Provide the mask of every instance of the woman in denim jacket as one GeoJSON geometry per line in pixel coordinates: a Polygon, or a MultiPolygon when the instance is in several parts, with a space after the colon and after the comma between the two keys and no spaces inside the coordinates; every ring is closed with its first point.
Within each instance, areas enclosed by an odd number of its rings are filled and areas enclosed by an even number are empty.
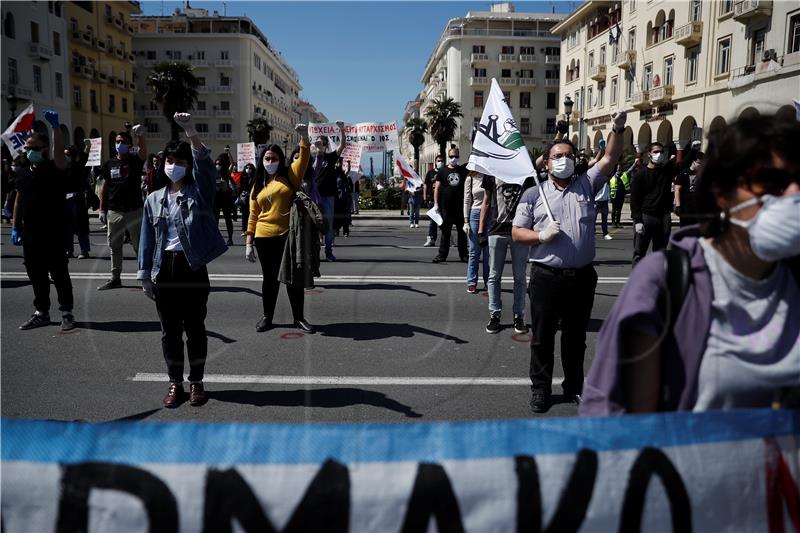
{"type": "Polygon", "coordinates": [[[188,113],[176,113],[174,119],[184,130],[191,143],[173,141],[167,145],[154,179],[153,191],[146,199],[140,237],[138,278],[146,295],[155,301],[162,328],[162,347],[170,381],[168,392],[163,401],[165,407],[178,407],[184,396],[183,381],[184,377],[183,330],[186,332],[187,355],[189,360],[190,405],[199,406],[207,401],[202,381],[207,351],[207,339],[205,323],[210,285],[206,265],[227,250],[213,211],[216,173],[208,150],[200,140],[188,113]]]}

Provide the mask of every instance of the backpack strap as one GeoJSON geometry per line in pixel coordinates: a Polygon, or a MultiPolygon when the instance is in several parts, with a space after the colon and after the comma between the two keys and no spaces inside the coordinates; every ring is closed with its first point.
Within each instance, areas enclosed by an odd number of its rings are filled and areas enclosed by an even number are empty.
{"type": "Polygon", "coordinates": [[[666,322],[664,327],[668,331],[672,331],[689,289],[692,279],[689,253],[681,248],[671,248],[662,251],[664,257],[666,289],[659,294],[659,304],[666,322]]]}

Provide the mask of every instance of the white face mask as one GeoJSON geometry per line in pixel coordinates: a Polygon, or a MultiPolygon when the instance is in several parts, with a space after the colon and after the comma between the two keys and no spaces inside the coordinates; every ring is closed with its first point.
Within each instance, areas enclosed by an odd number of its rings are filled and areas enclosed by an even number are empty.
{"type": "Polygon", "coordinates": [[[175,183],[183,179],[186,173],[187,168],[176,164],[165,163],[164,171],[168,178],[174,183],[175,183]]]}
{"type": "Polygon", "coordinates": [[[553,159],[551,164],[552,166],[550,173],[557,179],[569,179],[574,174],[575,168],[575,162],[570,158],[566,157],[562,157],[558,159],[553,159]]]}
{"type": "Polygon", "coordinates": [[[656,165],[660,165],[662,160],[663,160],[663,152],[658,152],[660,153],[651,153],[650,156],[651,162],[656,165]]]}
{"type": "Polygon", "coordinates": [[[277,171],[279,166],[279,162],[270,162],[264,161],[264,165],[266,172],[270,175],[274,175],[277,171]]]}
{"type": "Polygon", "coordinates": [[[436,164],[436,168],[438,169],[443,167],[444,165],[445,164],[441,161],[437,161],[436,164]]]}
{"type": "Polygon", "coordinates": [[[449,160],[449,165],[452,166],[457,166],[459,163],[459,157],[450,157],[449,160]]]}
{"type": "Polygon", "coordinates": [[[800,193],[788,196],[780,197],[766,196],[761,198],[763,205],[754,218],[749,221],[748,230],[751,248],[757,257],[764,261],[774,262],[796,256],[800,251],[800,226],[797,222],[800,218],[800,193]]]}

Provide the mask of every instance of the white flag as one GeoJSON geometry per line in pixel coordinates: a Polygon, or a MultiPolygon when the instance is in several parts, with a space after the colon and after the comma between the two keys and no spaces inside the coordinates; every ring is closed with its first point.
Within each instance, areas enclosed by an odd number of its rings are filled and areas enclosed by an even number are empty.
{"type": "Polygon", "coordinates": [[[420,177],[409,164],[402,155],[398,154],[395,158],[397,166],[400,172],[401,176],[407,180],[407,190],[412,192],[415,191],[423,185],[423,181],[420,177]]]}
{"type": "Polygon", "coordinates": [[[796,118],[799,122],[800,120],[800,100],[794,99],[793,98],[793,102],[796,112],[796,118]]]}
{"type": "Polygon", "coordinates": [[[489,97],[478,127],[467,166],[467,169],[490,175],[507,182],[521,185],[527,178],[535,175],[533,164],[516,123],[507,104],[503,100],[504,96],[496,80],[493,77],[489,97]]]}
{"type": "Polygon", "coordinates": [[[2,134],[2,140],[7,146],[13,157],[15,158],[24,152],[24,147],[27,136],[32,131],[35,118],[33,104],[29,104],[17,117],[14,121],[2,134]]]}

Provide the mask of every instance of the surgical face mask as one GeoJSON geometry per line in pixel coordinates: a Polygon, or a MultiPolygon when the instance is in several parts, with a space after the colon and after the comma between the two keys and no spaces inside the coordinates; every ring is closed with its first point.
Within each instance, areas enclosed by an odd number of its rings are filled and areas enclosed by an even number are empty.
{"type": "Polygon", "coordinates": [[[27,158],[31,164],[36,164],[41,163],[45,159],[41,152],[37,150],[29,150],[25,153],[27,158]]]}
{"type": "Polygon", "coordinates": [[[118,154],[123,155],[127,154],[129,150],[129,145],[124,143],[116,143],[115,147],[118,154]]]}
{"type": "Polygon", "coordinates": [[[660,165],[663,159],[663,152],[660,152],[656,153],[651,153],[650,156],[651,162],[655,165],[660,165]]]}
{"type": "Polygon", "coordinates": [[[762,197],[763,206],[750,222],[748,230],[751,249],[758,258],[764,261],[772,262],[796,256],[800,251],[800,226],[797,222],[800,218],[800,193],[788,196],[776,197],[770,196],[762,197]]]}
{"type": "Polygon", "coordinates": [[[560,157],[562,158],[552,160],[552,168],[550,173],[557,179],[569,179],[574,174],[575,168],[575,161],[568,157],[560,157]]]}
{"type": "Polygon", "coordinates": [[[184,178],[187,168],[176,164],[165,163],[164,171],[168,178],[174,183],[175,183],[184,178]]]}
{"type": "Polygon", "coordinates": [[[755,197],[745,201],[729,209],[727,213],[723,212],[721,213],[721,217],[728,220],[730,223],[745,229],[749,230],[750,226],[754,223],[758,215],[758,213],[750,219],[746,220],[735,218],[732,215],[741,211],[749,207],[769,201],[769,195],[765,195],[760,197],[755,197]]]}
{"type": "Polygon", "coordinates": [[[277,171],[279,166],[279,162],[270,162],[264,161],[264,165],[266,172],[270,175],[274,175],[277,171]]]}
{"type": "Polygon", "coordinates": [[[449,160],[449,165],[452,166],[457,166],[459,163],[459,157],[457,156],[455,157],[450,157],[449,160]]]}
{"type": "Polygon", "coordinates": [[[442,168],[444,164],[443,161],[437,161],[436,163],[436,167],[437,169],[442,168]]]}

